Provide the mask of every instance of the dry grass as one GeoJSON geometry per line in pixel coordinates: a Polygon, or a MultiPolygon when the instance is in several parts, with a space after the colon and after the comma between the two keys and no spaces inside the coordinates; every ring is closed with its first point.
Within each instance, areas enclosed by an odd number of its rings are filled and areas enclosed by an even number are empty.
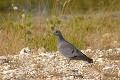
{"type": "MultiPolygon", "coordinates": [[[[120,37],[119,39],[120,33],[120,28],[119,24],[120,20],[119,19],[120,15],[117,11],[116,13],[111,13],[107,12],[105,13],[95,13],[82,15],[70,16],[66,17],[68,18],[63,17],[59,17],[59,19],[63,22],[59,25],[58,29],[59,29],[62,31],[63,35],[68,41],[72,43],[80,49],[92,48],[93,49],[106,49],[110,48],[119,47],[120,41],[120,37]]],[[[22,24],[22,20],[18,21],[10,21],[2,23],[0,29],[0,44],[1,42],[0,51],[1,55],[6,54],[12,54],[18,51],[22,48],[26,46],[37,49],[37,48],[41,47],[45,47],[48,51],[55,51],[56,49],[56,37],[52,35],[53,32],[50,27],[52,26],[46,20],[46,18],[39,17],[30,19],[24,21],[24,25],[22,29],[21,28],[22,24]],[[25,25],[30,21],[31,21],[31,25],[29,26],[25,25]],[[30,34],[26,34],[26,33],[29,29],[32,33],[30,34]],[[32,39],[30,40],[28,42],[28,39],[32,39]]],[[[48,19],[50,19],[49,17],[48,19]]]]}
{"type": "MultiPolygon", "coordinates": [[[[56,28],[61,30],[65,39],[66,39],[80,49],[85,49],[89,48],[96,49],[107,49],[116,47],[120,47],[120,37],[119,39],[120,33],[120,24],[119,1],[115,0],[113,1],[100,3],[97,7],[97,2],[93,3],[92,4],[92,0],[87,7],[85,4],[80,6],[79,7],[87,9],[86,13],[85,14],[82,10],[81,13],[79,8],[75,8],[74,4],[78,5],[82,2],[78,1],[79,3],[75,3],[74,1],[70,0],[63,0],[61,4],[60,11],[57,12],[60,0],[53,1],[53,3],[49,2],[49,0],[46,0],[45,3],[43,10],[40,15],[41,16],[34,16],[34,10],[28,13],[24,10],[22,10],[18,13],[19,12],[13,8],[16,4],[15,3],[12,7],[14,10],[11,10],[10,13],[0,13],[0,46],[0,55],[14,54],[20,50],[22,48],[27,46],[31,48],[38,49],[39,47],[43,47],[48,51],[56,51],[56,40],[55,36],[52,35],[53,31],[52,32],[51,27],[59,26],[56,28]],[[47,3],[50,3],[51,7],[52,7],[49,14],[55,16],[43,17],[43,16],[47,7],[47,3]],[[57,24],[55,18],[57,13],[59,13],[58,19],[63,23],[61,23],[57,24]],[[97,9],[96,11],[93,5],[93,4],[95,4],[97,9]],[[51,19],[54,22],[50,23],[51,19]],[[79,13],[77,16],[77,12],[79,13]]],[[[39,8],[41,8],[41,4],[45,2],[43,1],[39,1],[39,8]]],[[[18,2],[14,1],[12,2],[16,3],[18,2]]],[[[85,3],[89,4],[86,2],[85,2],[85,3]]]]}

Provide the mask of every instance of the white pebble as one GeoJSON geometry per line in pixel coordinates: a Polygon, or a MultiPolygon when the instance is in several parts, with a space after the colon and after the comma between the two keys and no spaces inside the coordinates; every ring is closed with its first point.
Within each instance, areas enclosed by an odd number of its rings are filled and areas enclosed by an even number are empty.
{"type": "Polygon", "coordinates": [[[118,76],[120,77],[120,69],[118,72],[118,76]]]}
{"type": "Polygon", "coordinates": [[[106,66],[101,70],[107,70],[113,68],[110,66],[106,66]]]}
{"type": "Polygon", "coordinates": [[[105,63],[104,62],[104,59],[102,58],[97,58],[99,59],[95,60],[101,64],[105,63]]]}

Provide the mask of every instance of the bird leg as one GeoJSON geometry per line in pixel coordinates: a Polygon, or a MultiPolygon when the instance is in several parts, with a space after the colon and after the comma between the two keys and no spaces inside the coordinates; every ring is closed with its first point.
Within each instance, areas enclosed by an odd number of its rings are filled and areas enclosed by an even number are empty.
{"type": "Polygon", "coordinates": [[[71,65],[70,64],[71,59],[70,58],[66,58],[67,60],[67,65],[71,65]]]}
{"type": "Polygon", "coordinates": [[[70,58],[66,58],[67,60],[66,68],[69,69],[71,59],[70,58]]]}

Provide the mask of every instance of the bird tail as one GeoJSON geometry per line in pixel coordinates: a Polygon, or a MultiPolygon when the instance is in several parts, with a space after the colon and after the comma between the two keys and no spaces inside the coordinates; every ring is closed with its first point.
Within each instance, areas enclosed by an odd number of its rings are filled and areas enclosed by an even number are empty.
{"type": "Polygon", "coordinates": [[[84,61],[87,61],[89,63],[93,63],[93,59],[90,58],[85,55],[82,57],[83,62],[84,61]]]}
{"type": "Polygon", "coordinates": [[[90,59],[86,60],[89,62],[87,63],[93,63],[93,59],[88,58],[90,59]]]}

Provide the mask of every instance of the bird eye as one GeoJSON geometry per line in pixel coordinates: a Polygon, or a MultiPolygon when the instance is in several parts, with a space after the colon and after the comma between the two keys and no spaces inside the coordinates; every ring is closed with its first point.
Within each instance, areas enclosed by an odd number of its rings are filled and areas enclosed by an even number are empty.
{"type": "Polygon", "coordinates": [[[58,33],[58,31],[55,32],[58,33]]]}

